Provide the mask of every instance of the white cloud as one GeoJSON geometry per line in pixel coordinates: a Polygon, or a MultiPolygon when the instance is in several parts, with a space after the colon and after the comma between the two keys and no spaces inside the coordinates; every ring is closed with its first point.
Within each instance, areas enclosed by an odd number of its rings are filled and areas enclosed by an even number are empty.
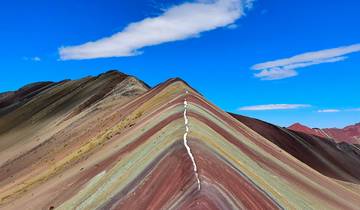
{"type": "Polygon", "coordinates": [[[343,56],[351,53],[360,52],[360,44],[351,45],[335,48],[317,51],[300,54],[289,58],[280,59],[257,64],[251,67],[252,70],[261,71],[253,75],[263,80],[274,80],[297,76],[298,74],[297,69],[304,68],[309,66],[316,65],[324,63],[331,63],[345,60],[347,57],[343,56]]]}
{"type": "Polygon", "coordinates": [[[355,108],[351,109],[328,109],[318,110],[319,113],[329,113],[344,112],[342,111],[349,112],[360,112],[360,108],[355,108]]]}
{"type": "Polygon", "coordinates": [[[35,61],[41,61],[41,58],[36,56],[37,57],[33,57],[32,60],[35,61]]]}
{"type": "Polygon", "coordinates": [[[37,62],[41,61],[41,58],[37,56],[33,57],[23,57],[24,60],[29,61],[33,61],[37,62]]]}
{"type": "Polygon", "coordinates": [[[318,110],[319,113],[334,113],[339,112],[342,110],[336,109],[324,109],[322,110],[318,110]]]}
{"type": "Polygon", "coordinates": [[[282,79],[290,77],[297,76],[298,74],[295,70],[287,69],[275,68],[271,68],[273,69],[265,69],[263,70],[259,73],[255,74],[255,76],[262,79],[263,80],[273,80],[282,79]]]}
{"type": "Polygon", "coordinates": [[[268,104],[266,105],[261,105],[249,106],[241,107],[237,110],[246,111],[256,111],[273,110],[282,110],[295,109],[311,107],[311,105],[305,104],[268,104]]]}
{"type": "Polygon", "coordinates": [[[59,50],[61,60],[70,60],[89,59],[111,57],[133,56],[142,53],[137,51],[143,47],[157,45],[163,43],[186,39],[199,36],[203,32],[213,30],[220,27],[224,27],[232,24],[244,14],[244,9],[251,8],[254,0],[197,0],[192,3],[184,3],[165,10],[163,14],[157,17],[147,18],[141,21],[129,24],[124,30],[111,36],[95,41],[76,46],[62,47],[59,50]]]}

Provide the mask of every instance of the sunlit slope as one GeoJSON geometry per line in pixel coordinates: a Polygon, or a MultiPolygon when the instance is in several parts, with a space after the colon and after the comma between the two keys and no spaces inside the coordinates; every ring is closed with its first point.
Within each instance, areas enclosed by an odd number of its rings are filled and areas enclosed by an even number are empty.
{"type": "MultiPolygon", "coordinates": [[[[26,153],[27,165],[15,158],[8,160],[2,167],[10,170],[1,170],[0,207],[4,209],[20,209],[24,207],[32,209],[195,209],[356,209],[360,204],[360,196],[353,185],[347,187],[319,173],[292,156],[251,129],[207,101],[197,92],[180,79],[172,79],[121,103],[114,103],[110,98],[117,94],[110,94],[75,115],[68,111],[64,118],[72,123],[60,126],[64,123],[61,119],[54,135],[26,153]],[[193,163],[184,144],[184,135],[186,131],[185,117],[188,121],[187,140],[198,170],[201,189],[198,188],[193,163]],[[34,158],[40,151],[43,155],[40,159],[34,158]],[[189,105],[184,113],[184,100],[189,105]]],[[[15,148],[21,145],[14,145],[10,148],[15,148]]]]}

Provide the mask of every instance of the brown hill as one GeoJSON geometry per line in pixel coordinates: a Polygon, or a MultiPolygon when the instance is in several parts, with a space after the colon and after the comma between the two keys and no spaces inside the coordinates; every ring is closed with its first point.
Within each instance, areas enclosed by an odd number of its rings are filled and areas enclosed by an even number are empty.
{"type": "Polygon", "coordinates": [[[337,128],[326,128],[322,129],[318,128],[310,128],[306,126],[299,123],[296,123],[288,127],[288,129],[296,131],[303,132],[308,134],[315,135],[320,137],[333,139],[337,142],[346,142],[352,144],[360,144],[360,123],[355,124],[353,125],[347,126],[341,129],[337,128]]]}
{"type": "Polygon", "coordinates": [[[345,142],[338,143],[330,139],[320,137],[313,135],[309,135],[303,132],[294,131],[289,129],[270,124],[260,120],[239,115],[233,114],[231,115],[255,131],[293,156],[319,172],[327,176],[341,180],[350,182],[360,184],[359,173],[360,175],[360,164],[359,160],[360,152],[360,145],[355,145],[344,143],[345,142]]]}

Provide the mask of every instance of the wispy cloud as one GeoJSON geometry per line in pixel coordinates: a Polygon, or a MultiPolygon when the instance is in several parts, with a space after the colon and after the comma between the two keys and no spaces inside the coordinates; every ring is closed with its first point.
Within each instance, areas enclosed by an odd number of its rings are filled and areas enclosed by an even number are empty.
{"type": "Polygon", "coordinates": [[[342,110],[336,109],[324,109],[322,110],[318,110],[319,113],[334,113],[339,112],[342,110]]]}
{"type": "Polygon", "coordinates": [[[360,108],[355,108],[351,109],[321,109],[316,112],[323,113],[327,113],[342,112],[360,112],[360,108]]]}
{"type": "Polygon", "coordinates": [[[245,3],[245,7],[249,9],[252,9],[255,1],[257,0],[246,0],[245,3]]]}
{"type": "Polygon", "coordinates": [[[29,61],[33,61],[37,62],[41,61],[41,58],[37,56],[33,57],[23,57],[24,60],[29,61]]]}
{"type": "Polygon", "coordinates": [[[41,58],[36,56],[37,57],[33,57],[32,60],[35,61],[41,61],[41,58]]]}
{"type": "Polygon", "coordinates": [[[345,46],[336,48],[328,49],[300,54],[292,57],[261,63],[252,66],[251,69],[257,71],[261,72],[253,74],[259,78],[263,80],[275,80],[293,77],[298,75],[297,69],[304,68],[309,66],[321,64],[326,63],[331,63],[335,62],[342,61],[348,58],[346,55],[351,53],[360,52],[360,44],[355,44],[353,45],[345,46]]]}
{"type": "Polygon", "coordinates": [[[311,107],[311,105],[307,104],[267,104],[265,105],[261,105],[247,106],[241,107],[237,110],[244,111],[257,111],[274,110],[284,110],[295,109],[311,107]]]}
{"type": "Polygon", "coordinates": [[[319,110],[316,112],[323,113],[329,113],[344,112],[360,112],[360,108],[352,108],[350,109],[325,109],[319,110]]]}
{"type": "Polygon", "coordinates": [[[244,10],[253,7],[253,0],[197,0],[192,3],[184,3],[165,10],[163,14],[157,17],[147,18],[141,21],[129,24],[124,30],[111,36],[96,41],[90,42],[76,46],[62,47],[59,50],[61,60],[80,59],[89,59],[111,57],[133,56],[140,54],[139,49],[148,46],[157,45],[163,43],[186,39],[199,36],[203,32],[213,30],[220,27],[224,27],[232,24],[244,14],[244,10]]]}
{"type": "Polygon", "coordinates": [[[238,27],[238,25],[236,24],[231,24],[226,27],[229,29],[237,29],[238,27]]]}

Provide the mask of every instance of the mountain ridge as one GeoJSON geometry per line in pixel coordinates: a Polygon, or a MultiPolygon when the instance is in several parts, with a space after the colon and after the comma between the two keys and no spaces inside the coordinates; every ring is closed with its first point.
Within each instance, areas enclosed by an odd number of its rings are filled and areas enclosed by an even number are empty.
{"type": "MultiPolygon", "coordinates": [[[[0,209],[18,209],[24,206],[30,209],[163,209],[276,209],[290,208],[317,209],[321,208],[336,209],[356,209],[360,204],[357,181],[349,178],[346,183],[328,176],[320,169],[321,173],[275,144],[264,134],[240,121],[207,100],[203,96],[181,79],[170,79],[150,89],[127,77],[120,81],[105,76],[94,79],[87,78],[61,83],[42,93],[0,119],[0,209]],[[184,144],[185,133],[197,167],[201,188],[199,188],[191,159],[184,144]],[[34,111],[35,106],[40,104],[42,108],[34,111]],[[18,120],[13,116],[24,116],[22,120],[18,120]],[[86,103],[84,110],[77,108],[86,103]],[[183,121],[188,118],[188,124],[183,121]]],[[[340,165],[326,155],[322,157],[335,166],[340,165]]],[[[348,173],[359,178],[359,171],[355,170],[348,173]]],[[[359,156],[355,155],[351,157],[359,160],[359,156]]]]}
{"type": "Polygon", "coordinates": [[[321,137],[326,138],[334,139],[337,142],[346,142],[352,144],[360,144],[360,123],[358,123],[351,125],[346,126],[343,128],[311,128],[305,125],[303,125],[299,123],[294,123],[294,124],[288,127],[288,129],[313,135],[321,137]]]}

